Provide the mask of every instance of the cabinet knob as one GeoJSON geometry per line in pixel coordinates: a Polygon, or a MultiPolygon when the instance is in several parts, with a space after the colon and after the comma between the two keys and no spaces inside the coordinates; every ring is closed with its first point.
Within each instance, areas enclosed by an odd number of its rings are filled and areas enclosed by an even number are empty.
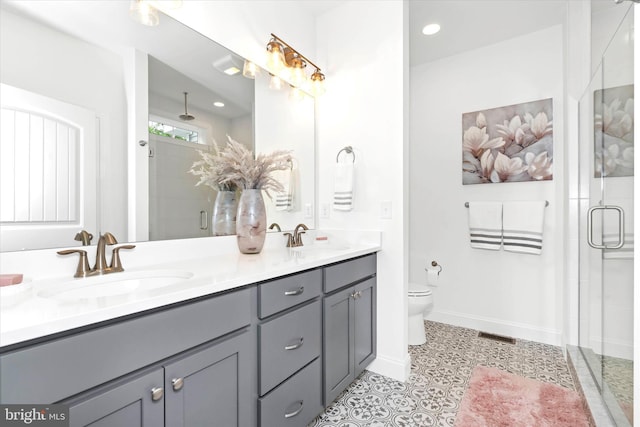
{"type": "Polygon", "coordinates": [[[286,412],[284,416],[285,418],[286,419],[294,417],[300,413],[303,409],[303,400],[299,400],[301,401],[296,402],[300,405],[298,409],[292,412],[287,413],[286,412]]]}
{"type": "Polygon", "coordinates": [[[184,385],[183,378],[175,378],[173,379],[172,380],[173,391],[178,391],[182,389],[183,385],[184,385]]]}
{"type": "Polygon", "coordinates": [[[153,401],[158,401],[162,399],[163,395],[163,388],[161,387],[155,387],[151,389],[151,396],[153,401]]]}
{"type": "Polygon", "coordinates": [[[296,344],[288,345],[283,348],[286,350],[294,350],[302,346],[304,338],[302,336],[296,344]]]}
{"type": "Polygon", "coordinates": [[[305,287],[301,286],[299,288],[295,290],[285,291],[284,295],[287,296],[293,296],[300,295],[304,292],[304,288],[305,287]]]}

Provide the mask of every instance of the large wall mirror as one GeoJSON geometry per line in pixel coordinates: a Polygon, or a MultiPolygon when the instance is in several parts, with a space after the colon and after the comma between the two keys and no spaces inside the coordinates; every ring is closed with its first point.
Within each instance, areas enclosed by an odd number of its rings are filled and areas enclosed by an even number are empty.
{"type": "Polygon", "coordinates": [[[313,98],[291,99],[286,91],[269,90],[269,73],[261,72],[255,80],[223,72],[232,65],[241,69],[245,59],[160,12],[160,25],[148,28],[129,18],[129,1],[38,2],[2,1],[0,17],[2,123],[1,183],[2,207],[0,229],[2,251],[79,246],[74,237],[82,228],[95,235],[109,230],[122,242],[212,236],[211,215],[216,192],[207,187],[195,185],[199,179],[188,172],[202,149],[209,149],[214,140],[223,147],[228,135],[257,153],[286,148],[292,152],[294,171],[291,175],[293,202],[287,210],[278,209],[267,197],[267,221],[279,223],[284,231],[302,222],[313,228],[315,159],[313,98]],[[186,114],[195,118],[183,121],[186,114]]]}

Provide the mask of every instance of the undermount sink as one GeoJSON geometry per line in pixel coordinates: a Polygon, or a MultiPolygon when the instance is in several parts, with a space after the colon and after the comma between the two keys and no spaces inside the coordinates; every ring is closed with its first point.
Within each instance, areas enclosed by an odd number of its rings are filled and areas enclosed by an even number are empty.
{"type": "Polygon", "coordinates": [[[90,298],[111,297],[138,292],[167,290],[171,287],[181,285],[193,277],[193,273],[185,271],[171,270],[144,270],[146,271],[121,272],[67,281],[39,291],[37,296],[67,301],[90,298]]]}

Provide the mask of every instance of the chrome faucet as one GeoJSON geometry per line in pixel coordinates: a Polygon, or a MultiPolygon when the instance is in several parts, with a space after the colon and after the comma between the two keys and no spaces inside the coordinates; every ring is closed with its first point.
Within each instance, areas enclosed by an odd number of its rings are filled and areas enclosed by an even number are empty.
{"type": "Polygon", "coordinates": [[[308,227],[304,224],[300,223],[295,227],[294,232],[292,237],[293,243],[292,247],[296,247],[303,246],[302,238],[302,234],[304,234],[308,229],[308,227]],[[301,229],[306,231],[300,231],[301,229]]]}

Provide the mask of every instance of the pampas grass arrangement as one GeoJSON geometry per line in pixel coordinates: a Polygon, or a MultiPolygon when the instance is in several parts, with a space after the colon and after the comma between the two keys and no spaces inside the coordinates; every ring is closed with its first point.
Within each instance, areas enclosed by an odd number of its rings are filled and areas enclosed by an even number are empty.
{"type": "Polygon", "coordinates": [[[220,150],[215,140],[213,146],[213,151],[206,151],[198,150],[202,160],[194,162],[189,172],[200,178],[196,186],[206,185],[216,190],[225,191],[234,191],[238,189],[261,189],[271,198],[270,191],[279,192],[283,190],[282,184],[272,176],[274,171],[290,169],[291,155],[290,151],[278,150],[268,154],[259,154],[254,157],[253,152],[227,135],[228,141],[224,149],[220,150]]]}
{"type": "Polygon", "coordinates": [[[253,152],[249,150],[243,145],[237,142],[228,136],[228,142],[226,148],[219,153],[220,172],[224,174],[224,178],[220,182],[224,184],[231,183],[242,189],[258,189],[263,190],[271,199],[270,191],[276,192],[281,192],[283,188],[282,184],[273,177],[273,172],[280,170],[285,170],[290,168],[291,156],[291,152],[284,150],[277,150],[267,154],[259,154],[254,157],[253,152]]]}
{"type": "Polygon", "coordinates": [[[226,178],[224,164],[221,159],[221,152],[215,140],[213,146],[213,151],[206,151],[198,150],[202,160],[194,162],[191,168],[188,172],[200,178],[196,185],[206,185],[218,191],[235,191],[237,187],[234,182],[227,181],[226,178]]]}

